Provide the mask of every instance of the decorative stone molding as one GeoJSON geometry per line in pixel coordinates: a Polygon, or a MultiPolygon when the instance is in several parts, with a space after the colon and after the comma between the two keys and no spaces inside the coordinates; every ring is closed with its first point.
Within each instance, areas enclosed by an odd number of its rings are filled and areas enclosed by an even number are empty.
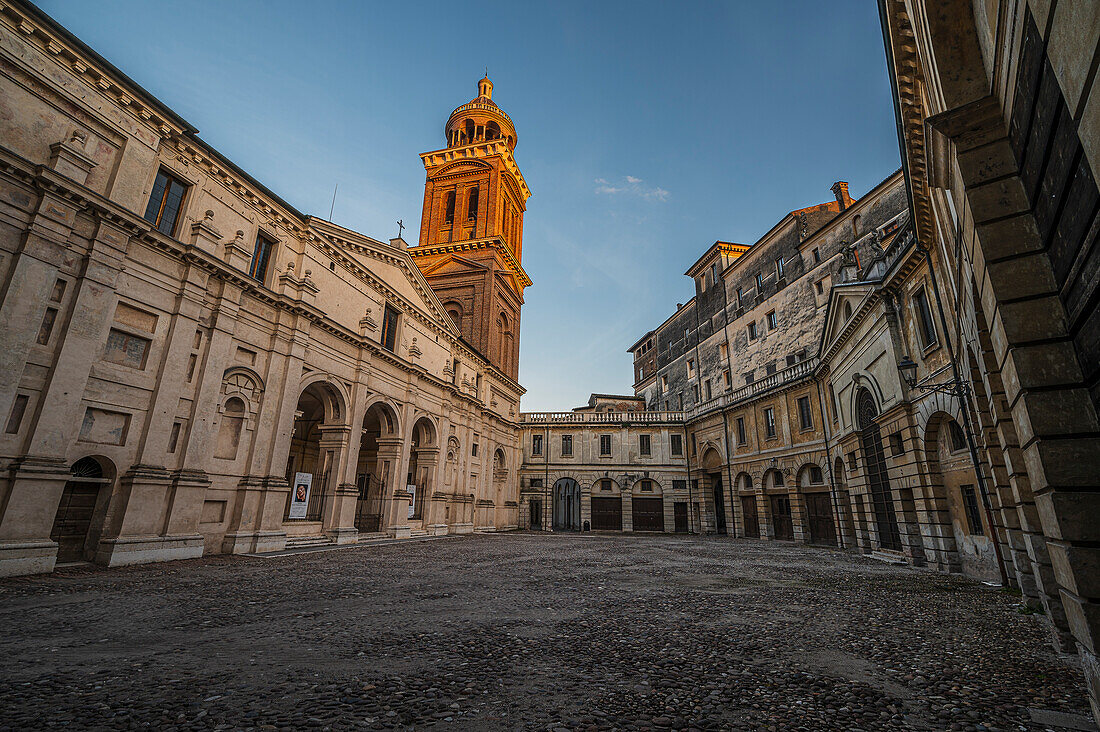
{"type": "Polygon", "coordinates": [[[192,224],[190,228],[191,232],[190,243],[207,251],[212,253],[216,252],[219,243],[222,237],[219,231],[213,226],[214,214],[213,210],[207,210],[203,219],[192,224]]]}
{"type": "Polygon", "coordinates": [[[235,268],[246,272],[251,259],[250,253],[244,242],[244,234],[243,230],[238,230],[235,236],[232,240],[225,243],[222,256],[224,261],[235,268]]]}
{"type": "Polygon", "coordinates": [[[84,149],[88,138],[87,133],[79,129],[75,129],[68,141],[61,141],[50,146],[51,154],[49,161],[50,167],[59,173],[70,178],[80,185],[84,185],[91,171],[97,164],[93,159],[85,154],[84,149]]]}

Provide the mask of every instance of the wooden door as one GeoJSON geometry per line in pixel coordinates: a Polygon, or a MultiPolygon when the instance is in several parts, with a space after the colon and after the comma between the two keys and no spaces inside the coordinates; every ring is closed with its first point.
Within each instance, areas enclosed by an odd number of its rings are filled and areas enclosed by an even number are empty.
{"type": "Polygon", "coordinates": [[[793,540],[793,522],[790,498],[786,495],[773,495],[769,497],[772,514],[774,533],[774,538],[778,540],[793,540]]]}
{"type": "Polygon", "coordinates": [[[836,546],[836,537],[830,498],[828,493],[813,493],[804,495],[807,512],[807,521],[809,529],[811,543],[836,546]]]}
{"type": "Polygon", "coordinates": [[[591,524],[592,530],[603,530],[622,531],[622,516],[621,499],[617,497],[592,497],[591,502],[592,515],[591,524]]]}
{"type": "Polygon", "coordinates": [[[744,528],[745,536],[749,538],[760,538],[758,514],[757,499],[755,495],[740,496],[744,521],[744,528]]]}
{"type": "Polygon", "coordinates": [[[674,502],[674,528],[676,533],[686,533],[689,531],[688,518],[688,510],[686,502],[674,502]]]}
{"type": "Polygon", "coordinates": [[[71,481],[64,488],[50,537],[58,544],[57,562],[81,561],[85,559],[85,548],[100,487],[99,483],[71,481]]]}
{"type": "Polygon", "coordinates": [[[664,532],[664,511],[662,498],[645,498],[633,497],[632,502],[633,531],[651,531],[664,532]]]}

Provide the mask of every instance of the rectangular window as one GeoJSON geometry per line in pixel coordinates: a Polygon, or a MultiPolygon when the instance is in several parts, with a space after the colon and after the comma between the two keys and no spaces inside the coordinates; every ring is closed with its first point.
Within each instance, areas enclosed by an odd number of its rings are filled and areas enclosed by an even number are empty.
{"type": "Polygon", "coordinates": [[[668,386],[668,378],[667,374],[663,374],[661,378],[662,389],[667,390],[668,386]]]}
{"type": "Polygon", "coordinates": [[[167,452],[172,455],[176,452],[178,441],[182,426],[181,422],[174,422],[170,433],[170,437],[167,452]]]}
{"type": "Polygon", "coordinates": [[[749,371],[744,374],[744,377],[746,385],[752,384],[754,381],[754,371],[749,371]]]}
{"type": "Polygon", "coordinates": [[[455,209],[455,191],[447,191],[445,198],[445,218],[444,223],[448,226],[453,224],[455,209]]]}
{"type": "Polygon", "coordinates": [[[729,390],[732,386],[731,373],[728,369],[723,371],[723,377],[724,389],[729,390]]]}
{"type": "Polygon", "coordinates": [[[784,261],[782,257],[775,259],[775,265],[776,279],[779,280],[783,279],[785,271],[784,268],[784,261]]]}
{"type": "Polygon", "coordinates": [[[682,436],[678,434],[670,434],[670,451],[673,456],[683,456],[683,451],[682,436]]]}
{"type": "Polygon", "coordinates": [[[674,491],[685,491],[687,483],[686,480],[672,480],[672,486],[674,491]]]}
{"type": "Polygon", "coordinates": [[[817,294],[823,294],[823,280],[818,280],[815,284],[817,294]]]}
{"type": "Polygon", "coordinates": [[[774,438],[777,436],[776,431],[776,423],[773,408],[768,407],[763,410],[766,433],[766,438],[774,438]]]}
{"type": "Polygon", "coordinates": [[[562,435],[561,440],[561,452],[563,456],[572,456],[573,452],[573,439],[572,435],[562,435]]]}
{"type": "Polygon", "coordinates": [[[59,278],[55,282],[50,298],[51,302],[59,303],[62,301],[67,285],[66,281],[59,278]]]}
{"type": "Polygon", "coordinates": [[[691,453],[693,456],[697,454],[697,441],[696,436],[693,432],[691,435],[691,453]]]}
{"type": "Polygon", "coordinates": [[[542,455],[542,450],[543,436],[537,434],[532,436],[532,455],[542,455]]]}
{"type": "Polygon", "coordinates": [[[736,290],[736,297],[737,305],[739,308],[743,307],[743,288],[739,286],[736,290]]]}
{"type": "Polygon", "coordinates": [[[539,488],[543,487],[543,478],[530,478],[530,486],[533,488],[539,488]]]}
{"type": "Polygon", "coordinates": [[[479,448],[479,444],[477,442],[473,442],[472,444],[471,455],[475,457],[478,455],[479,448]]]}
{"type": "Polygon", "coordinates": [[[819,263],[821,262],[821,258],[819,250],[815,247],[812,251],[813,260],[815,264],[819,263]]]}
{"type": "Polygon", "coordinates": [[[172,236],[175,230],[182,202],[187,186],[176,178],[162,169],[157,174],[144,218],[155,226],[157,230],[168,236],[172,236]]]}
{"type": "Polygon", "coordinates": [[[642,434],[644,435],[639,435],[639,451],[641,455],[647,456],[651,455],[651,439],[650,435],[642,434]]]}
{"type": "Polygon", "coordinates": [[[766,375],[770,375],[775,374],[777,370],[777,366],[774,361],[769,363],[765,365],[766,375]]]}
{"type": "Polygon", "coordinates": [[[611,456],[611,435],[600,435],[600,456],[611,456]]]}
{"type": "Polygon", "coordinates": [[[751,340],[755,340],[758,334],[757,329],[757,325],[755,321],[749,323],[747,327],[748,339],[751,340]]]}
{"type": "Polygon", "coordinates": [[[704,382],[706,398],[709,402],[713,397],[712,390],[712,383],[710,379],[708,379],[704,382]]]}
{"type": "Polygon", "coordinates": [[[29,401],[29,395],[19,394],[15,398],[13,404],[5,430],[6,434],[14,434],[18,433],[23,418],[29,401]]]}
{"type": "Polygon", "coordinates": [[[719,277],[718,272],[718,265],[716,262],[711,264],[711,282],[717,284],[719,277]]]}
{"type": "Polygon", "coordinates": [[[600,484],[600,490],[608,492],[612,490],[612,481],[609,479],[601,479],[600,484]]]}
{"type": "Polygon", "coordinates": [[[763,282],[764,276],[762,273],[758,273],[755,275],[755,279],[756,293],[758,298],[761,298],[763,295],[763,282]]]}
{"type": "Polygon", "coordinates": [[[259,234],[256,240],[248,274],[254,279],[261,282],[265,282],[268,266],[275,243],[262,234],[259,234]]]}
{"type": "Polygon", "coordinates": [[[48,345],[52,332],[58,311],[56,308],[47,308],[44,315],[36,341],[40,345],[48,345]]]}
{"type": "Polygon", "coordinates": [[[387,303],[384,312],[381,343],[383,348],[393,353],[396,345],[396,336],[398,324],[398,311],[387,303]]]}
{"type": "Polygon", "coordinates": [[[927,348],[937,342],[936,333],[927,297],[924,289],[922,288],[914,293],[912,297],[914,306],[917,312],[917,323],[921,341],[922,347],[927,348]]]}
{"type": "Polygon", "coordinates": [[[467,222],[476,222],[479,208],[479,188],[475,187],[470,192],[468,201],[467,222]]]}
{"type": "Polygon", "coordinates": [[[776,330],[778,327],[778,322],[777,318],[776,311],[773,310],[766,314],[767,325],[769,330],[776,330]]]}
{"type": "Polygon", "coordinates": [[[903,454],[904,452],[903,438],[900,432],[896,432],[888,436],[892,455],[897,456],[903,454]]]}
{"type": "Polygon", "coordinates": [[[687,359],[687,366],[688,376],[690,377],[694,376],[695,372],[695,363],[694,359],[687,359]]]}
{"type": "Polygon", "coordinates": [[[138,337],[112,328],[109,333],[103,360],[136,369],[144,369],[148,349],[151,342],[149,339],[138,337]]]}
{"type": "Polygon", "coordinates": [[[700,392],[698,384],[693,384],[693,394],[695,403],[697,404],[701,401],[700,398],[700,392]]]}
{"type": "Polygon", "coordinates": [[[186,375],[186,383],[191,383],[193,379],[194,373],[197,363],[197,354],[190,354],[188,362],[188,367],[186,375]]]}
{"type": "Polygon", "coordinates": [[[984,535],[984,531],[981,520],[975,489],[974,485],[962,485],[961,490],[970,535],[984,535]]]}
{"type": "Polygon", "coordinates": [[[800,426],[802,430],[808,430],[813,428],[813,420],[809,397],[798,397],[798,404],[800,419],[800,426]]]}
{"type": "Polygon", "coordinates": [[[824,482],[822,469],[816,465],[812,465],[810,468],[810,481],[814,484],[820,484],[824,482]]]}
{"type": "Polygon", "coordinates": [[[719,355],[722,360],[728,359],[728,342],[724,342],[719,345],[719,355]]]}
{"type": "Polygon", "coordinates": [[[678,410],[683,411],[684,405],[683,400],[683,396],[682,392],[679,392],[677,396],[678,396],[678,410]]]}
{"type": "Polygon", "coordinates": [[[747,437],[744,418],[739,416],[736,420],[736,433],[739,446],[741,445],[747,444],[747,437]]]}
{"type": "Polygon", "coordinates": [[[848,468],[849,472],[855,472],[857,468],[856,459],[856,452],[852,451],[847,454],[848,462],[848,468]]]}

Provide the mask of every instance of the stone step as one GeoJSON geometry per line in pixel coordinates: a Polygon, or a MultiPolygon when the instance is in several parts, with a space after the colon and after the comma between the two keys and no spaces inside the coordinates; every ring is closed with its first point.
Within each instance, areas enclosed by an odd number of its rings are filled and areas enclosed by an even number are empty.
{"type": "Polygon", "coordinates": [[[295,549],[312,547],[335,545],[328,537],[322,536],[298,536],[296,537],[288,537],[286,544],[286,549],[295,549]]]}

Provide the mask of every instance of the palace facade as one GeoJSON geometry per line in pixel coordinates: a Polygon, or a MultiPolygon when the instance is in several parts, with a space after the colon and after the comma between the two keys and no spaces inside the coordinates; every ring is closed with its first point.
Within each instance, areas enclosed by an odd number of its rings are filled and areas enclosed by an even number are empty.
{"type": "Polygon", "coordinates": [[[112,565],[231,553],[278,551],[291,544],[352,543],[363,537],[499,530],[517,526],[519,385],[516,381],[519,313],[527,277],[520,264],[523,212],[529,192],[512,154],[517,139],[510,119],[491,101],[492,83],[483,78],[473,101],[458,108],[445,127],[445,147],[422,156],[428,173],[421,244],[410,248],[399,238],[383,242],[298,211],[200,139],[194,128],[30,4],[4,3],[0,10],[0,355],[0,575],[48,572],[59,562],[91,560],[112,565]]]}

